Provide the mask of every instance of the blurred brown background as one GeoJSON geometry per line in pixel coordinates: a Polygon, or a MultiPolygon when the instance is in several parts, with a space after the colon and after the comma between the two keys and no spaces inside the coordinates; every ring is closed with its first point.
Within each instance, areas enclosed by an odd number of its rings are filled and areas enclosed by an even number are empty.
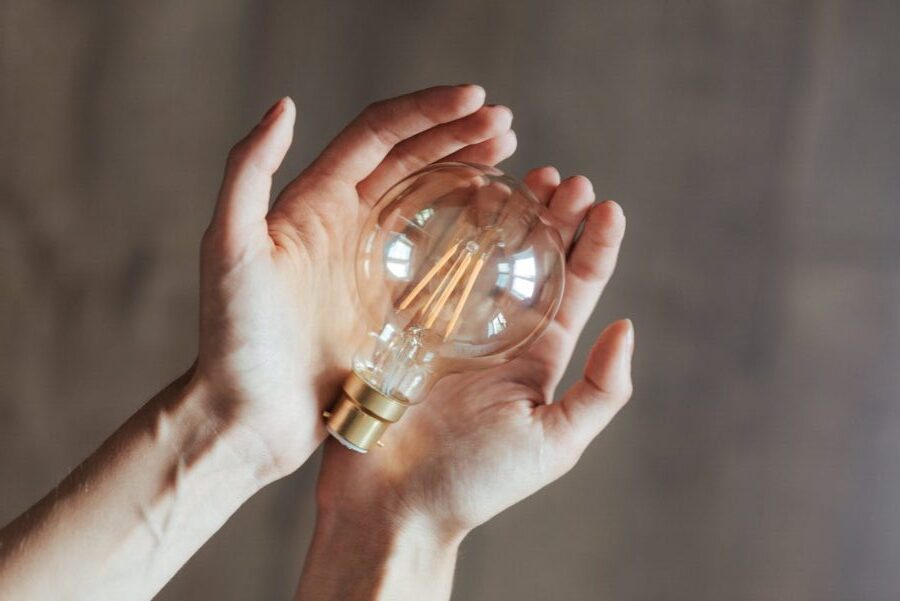
{"type": "MultiPolygon", "coordinates": [[[[169,1],[136,3],[3,0],[0,9],[0,521],[5,523],[46,492],[154,392],[188,366],[194,354],[198,243],[211,209],[226,151],[278,96],[291,94],[300,110],[296,141],[278,183],[292,177],[348,119],[370,100],[441,82],[477,82],[515,111],[520,150],[504,167],[519,176],[530,166],[552,162],[565,174],[590,175],[601,195],[621,201],[630,226],[618,273],[582,341],[585,347],[611,318],[630,316],[637,326],[636,393],[631,404],[570,475],[475,532],[464,544],[454,596],[461,600],[796,600],[892,600],[900,597],[900,107],[900,2],[800,1],[403,2],[169,1]]],[[[295,585],[313,522],[314,462],[253,498],[181,572],[159,599],[288,599],[295,585]]],[[[567,380],[580,370],[584,347],[567,380]]]]}

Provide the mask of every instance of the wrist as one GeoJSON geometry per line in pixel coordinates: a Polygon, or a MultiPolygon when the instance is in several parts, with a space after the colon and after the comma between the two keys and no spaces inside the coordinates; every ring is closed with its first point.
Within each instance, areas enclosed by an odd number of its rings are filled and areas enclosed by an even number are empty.
{"type": "Polygon", "coordinates": [[[316,529],[329,536],[342,539],[362,552],[376,554],[385,552],[391,553],[400,548],[416,548],[434,555],[455,554],[467,532],[442,526],[440,522],[420,513],[385,508],[374,503],[365,507],[357,506],[353,507],[332,505],[324,506],[320,503],[317,508],[316,529]]]}
{"type": "Polygon", "coordinates": [[[342,507],[324,507],[320,505],[317,516],[315,533],[301,581],[299,598],[306,600],[346,599],[351,600],[449,598],[458,549],[465,533],[440,528],[428,517],[408,512],[397,512],[371,508],[361,511],[349,511],[342,507]]]}
{"type": "Polygon", "coordinates": [[[233,474],[242,476],[251,494],[280,477],[280,472],[271,452],[263,439],[242,425],[228,405],[215,390],[192,369],[170,385],[170,394],[159,395],[161,405],[155,426],[158,431],[172,430],[175,444],[182,449],[186,462],[192,452],[199,457],[207,458],[233,474]]]}
{"type": "Polygon", "coordinates": [[[25,542],[0,546],[0,598],[150,598],[225,521],[265,483],[262,469],[238,450],[240,438],[235,438],[229,422],[218,420],[205,409],[208,398],[202,389],[192,385],[189,373],[166,387],[121,426],[104,444],[37,505],[2,532],[5,539],[25,542]],[[47,565],[54,565],[54,578],[46,578],[47,565]]]}
{"type": "MultiPolygon", "coordinates": [[[[264,485],[286,476],[298,469],[316,450],[325,436],[325,431],[317,405],[317,393],[314,387],[297,385],[296,395],[266,398],[265,394],[248,390],[246,385],[215,370],[203,369],[199,361],[181,379],[184,394],[190,397],[189,405],[213,427],[219,429],[226,443],[244,459],[245,466],[256,473],[264,485]]],[[[257,384],[250,389],[260,388],[257,384]]]]}
{"type": "MultiPolygon", "coordinates": [[[[366,474],[364,470],[340,470],[341,466],[327,463],[329,456],[327,451],[317,484],[316,493],[317,522],[325,526],[344,524],[363,530],[374,527],[392,534],[417,533],[421,536],[448,545],[458,545],[472,529],[460,520],[427,510],[423,504],[414,502],[422,495],[405,493],[403,482],[393,482],[394,477],[373,466],[373,472],[366,474]]],[[[354,461],[368,461],[367,457],[353,456],[354,461]]]]}

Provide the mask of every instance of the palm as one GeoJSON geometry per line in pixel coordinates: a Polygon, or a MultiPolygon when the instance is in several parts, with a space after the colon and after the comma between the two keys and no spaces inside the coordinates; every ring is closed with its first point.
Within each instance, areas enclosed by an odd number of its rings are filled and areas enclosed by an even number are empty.
{"type": "MultiPolygon", "coordinates": [[[[341,498],[376,499],[392,508],[414,508],[452,529],[472,528],[563,474],[574,462],[589,439],[582,432],[599,430],[622,397],[618,389],[602,410],[592,403],[584,418],[576,416],[583,408],[585,394],[597,396],[600,379],[584,381],[571,390],[563,402],[553,404],[554,392],[579,334],[613,268],[623,225],[618,207],[606,204],[593,207],[586,221],[585,232],[570,253],[566,293],[559,314],[540,340],[516,360],[487,370],[450,376],[438,384],[422,407],[413,407],[398,425],[392,427],[384,438],[385,447],[359,457],[334,444],[327,447],[319,483],[319,496],[329,503],[341,498]]],[[[554,169],[532,170],[525,181],[549,207],[567,245],[571,245],[579,223],[584,220],[593,199],[592,187],[581,177],[560,184],[554,169]]],[[[602,385],[619,388],[621,371],[597,351],[588,369],[605,373],[602,385]]],[[[621,343],[621,324],[597,348],[609,350],[621,343]]]]}
{"type": "Polygon", "coordinates": [[[421,166],[444,157],[494,163],[511,153],[515,144],[507,108],[482,106],[484,92],[472,86],[428,90],[371,106],[346,128],[308,169],[283,190],[269,211],[268,199],[271,177],[290,145],[294,105],[282,102],[280,112],[265,120],[232,151],[215,218],[204,238],[201,297],[201,342],[197,373],[224,398],[243,426],[265,441],[285,472],[295,468],[325,437],[320,418],[321,406],[333,399],[362,331],[355,301],[354,270],[355,240],[373,202],[389,185],[421,166]]]}
{"type": "Polygon", "coordinates": [[[345,373],[348,359],[359,340],[361,322],[355,300],[354,269],[355,246],[347,241],[355,241],[367,213],[355,190],[337,191],[324,198],[317,192],[295,192],[290,187],[280,195],[277,206],[296,205],[298,213],[290,217],[277,210],[270,217],[270,234],[284,263],[283,276],[291,281],[291,294],[285,300],[297,329],[282,335],[303,343],[294,359],[301,360],[305,374],[311,378],[320,403],[326,403],[332,397],[345,373]],[[303,230],[293,226],[294,220],[304,224],[303,230]]]}
{"type": "Polygon", "coordinates": [[[486,371],[449,377],[435,388],[424,407],[414,409],[385,436],[385,446],[364,457],[349,454],[340,447],[327,448],[320,484],[325,490],[331,486],[330,478],[356,482],[363,478],[379,490],[363,493],[369,498],[395,497],[390,501],[401,506],[420,508],[441,521],[465,527],[477,525],[537,489],[549,474],[559,475],[555,447],[545,445],[544,423],[535,412],[544,403],[543,392],[530,384],[519,382],[521,363],[513,362],[486,371]]]}

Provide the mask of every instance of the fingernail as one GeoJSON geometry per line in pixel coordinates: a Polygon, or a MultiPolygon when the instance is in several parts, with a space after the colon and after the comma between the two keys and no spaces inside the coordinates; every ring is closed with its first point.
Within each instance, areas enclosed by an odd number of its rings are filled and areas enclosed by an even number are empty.
{"type": "Polygon", "coordinates": [[[466,83],[464,84],[458,84],[454,87],[461,88],[471,88],[477,91],[479,96],[483,99],[486,95],[485,89],[481,86],[477,84],[466,83]]]}
{"type": "Polygon", "coordinates": [[[512,122],[513,116],[514,118],[513,112],[509,107],[501,104],[485,104],[484,107],[491,109],[498,110],[503,113],[505,113],[512,122]]]}
{"type": "Polygon", "coordinates": [[[282,113],[284,106],[285,102],[285,98],[280,98],[276,103],[271,106],[261,119],[260,124],[263,125],[267,125],[273,121],[282,113]]]}
{"type": "Polygon", "coordinates": [[[633,353],[634,343],[634,327],[633,323],[631,319],[625,319],[628,325],[626,333],[626,343],[633,353]]]}
{"type": "Polygon", "coordinates": [[[622,206],[617,201],[610,199],[609,199],[605,201],[616,208],[620,214],[624,217],[624,210],[622,206]]]}

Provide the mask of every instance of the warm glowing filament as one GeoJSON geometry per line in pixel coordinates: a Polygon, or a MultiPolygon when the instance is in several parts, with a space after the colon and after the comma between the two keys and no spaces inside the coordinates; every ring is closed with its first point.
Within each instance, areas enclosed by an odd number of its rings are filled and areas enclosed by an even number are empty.
{"type": "Polygon", "coordinates": [[[456,250],[459,244],[450,247],[445,253],[399,305],[397,310],[402,310],[408,307],[409,305],[434,276],[438,273],[445,263],[449,260],[456,250]]]}
{"type": "Polygon", "coordinates": [[[424,326],[427,330],[432,327],[450,296],[454,291],[457,285],[464,274],[472,258],[471,252],[467,252],[465,256],[450,280],[448,285],[443,291],[437,303],[433,306],[424,326]]]}
{"type": "Polygon", "coordinates": [[[485,255],[481,255],[469,275],[463,292],[456,306],[451,319],[447,326],[444,336],[445,341],[450,336],[454,329],[476,280],[480,271],[484,265],[485,261],[485,255]]]}
{"type": "Polygon", "coordinates": [[[419,310],[419,317],[424,318],[435,301],[441,298],[442,295],[466,255],[466,251],[462,249],[443,276],[437,286],[432,292],[430,296],[423,306],[419,310]]]}
{"type": "Polygon", "coordinates": [[[487,254],[484,249],[490,235],[482,235],[480,240],[466,243],[464,239],[452,245],[414,287],[400,303],[397,308],[401,310],[408,308],[430,282],[432,282],[444,267],[450,264],[437,285],[417,313],[419,322],[426,330],[432,328],[464,277],[466,278],[463,288],[444,333],[445,340],[450,336],[456,327],[466,303],[473,289],[476,280],[485,263],[487,254]],[[472,262],[477,253],[479,255],[476,261],[472,262]],[[455,259],[450,263],[455,254],[455,259]]]}

